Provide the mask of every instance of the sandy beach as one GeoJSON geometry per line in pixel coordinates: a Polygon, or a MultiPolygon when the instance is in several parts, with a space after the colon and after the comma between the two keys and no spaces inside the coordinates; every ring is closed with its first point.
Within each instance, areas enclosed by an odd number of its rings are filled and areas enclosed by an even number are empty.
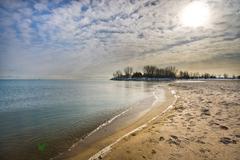
{"type": "Polygon", "coordinates": [[[165,110],[158,110],[158,115],[150,115],[152,119],[148,117],[148,121],[145,116],[139,121],[146,121],[136,129],[132,129],[138,125],[135,124],[95,144],[94,147],[73,157],[72,159],[89,159],[89,155],[95,152],[90,159],[123,160],[157,159],[177,160],[179,159],[188,160],[192,159],[197,160],[207,159],[226,160],[239,160],[240,158],[240,101],[239,97],[240,85],[239,81],[217,81],[195,82],[180,82],[169,84],[170,89],[176,91],[177,98],[174,104],[174,98],[171,99],[173,105],[171,106],[170,102],[162,104],[171,108],[167,109],[165,106],[165,110]],[[96,152],[99,148],[99,152],[96,152]]]}
{"type": "Polygon", "coordinates": [[[190,159],[198,160],[206,159],[239,160],[240,158],[240,105],[239,93],[240,89],[240,85],[239,81],[209,81],[201,83],[174,83],[169,86],[177,91],[178,98],[172,109],[167,112],[162,116],[153,121],[144,129],[129,136],[117,144],[113,146],[110,153],[103,157],[98,158],[107,160],[118,159],[126,159],[130,160],[141,159],[165,159],[169,160],[190,159]]]}

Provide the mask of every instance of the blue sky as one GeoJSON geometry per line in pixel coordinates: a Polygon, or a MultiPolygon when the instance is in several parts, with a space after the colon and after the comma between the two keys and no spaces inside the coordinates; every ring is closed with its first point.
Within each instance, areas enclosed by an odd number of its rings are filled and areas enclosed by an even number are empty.
{"type": "Polygon", "coordinates": [[[40,1],[28,0],[4,0],[0,2],[0,77],[27,78],[80,78],[86,76],[96,77],[103,76],[109,77],[117,69],[121,69],[128,65],[140,70],[143,65],[150,64],[161,66],[174,65],[182,69],[193,71],[222,73],[227,72],[231,74],[240,74],[240,4],[239,0],[200,0],[209,6],[210,14],[210,19],[208,24],[197,28],[191,27],[187,27],[181,24],[179,14],[184,7],[193,1],[189,0],[94,0],[88,1],[44,0],[40,1]]]}

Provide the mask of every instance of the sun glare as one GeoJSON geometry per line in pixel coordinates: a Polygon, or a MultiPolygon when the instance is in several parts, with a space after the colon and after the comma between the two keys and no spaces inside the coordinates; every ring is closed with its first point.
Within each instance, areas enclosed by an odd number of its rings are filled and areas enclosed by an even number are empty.
{"type": "Polygon", "coordinates": [[[195,1],[186,6],[182,11],[180,16],[181,20],[181,23],[185,26],[193,27],[197,27],[206,25],[209,19],[209,8],[207,4],[202,2],[197,2],[195,1]]]}

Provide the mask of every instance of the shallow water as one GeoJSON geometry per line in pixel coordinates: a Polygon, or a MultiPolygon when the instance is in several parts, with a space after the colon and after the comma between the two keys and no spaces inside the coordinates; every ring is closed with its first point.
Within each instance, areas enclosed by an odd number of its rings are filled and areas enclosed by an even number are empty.
{"type": "Polygon", "coordinates": [[[102,123],[125,110],[131,105],[145,98],[152,96],[153,88],[159,83],[155,82],[140,82],[106,81],[93,81],[71,80],[0,80],[0,159],[30,160],[47,159],[67,150],[70,146],[82,137],[93,130],[102,123]]]}

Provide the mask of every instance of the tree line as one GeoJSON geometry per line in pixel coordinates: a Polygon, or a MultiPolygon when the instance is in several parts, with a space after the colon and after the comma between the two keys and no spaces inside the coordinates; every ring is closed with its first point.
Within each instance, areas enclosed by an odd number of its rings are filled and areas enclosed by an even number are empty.
{"type": "Polygon", "coordinates": [[[174,66],[170,66],[163,68],[159,68],[156,66],[150,65],[146,65],[145,67],[144,65],[142,72],[136,71],[137,72],[133,72],[133,68],[132,67],[128,67],[124,68],[123,73],[121,70],[117,70],[117,71],[113,73],[113,78],[111,79],[121,79],[128,78],[128,79],[132,78],[136,79],[141,78],[157,78],[180,79],[214,79],[218,78],[231,79],[240,79],[240,75],[238,76],[233,75],[231,76],[227,75],[226,73],[222,75],[217,75],[206,73],[191,72],[179,70],[175,67],[174,66]]]}

